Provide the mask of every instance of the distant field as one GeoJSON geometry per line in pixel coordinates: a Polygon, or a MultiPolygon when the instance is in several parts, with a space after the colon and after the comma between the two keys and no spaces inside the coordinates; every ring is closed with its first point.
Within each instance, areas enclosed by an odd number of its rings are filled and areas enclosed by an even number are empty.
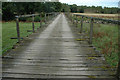
{"type": "Polygon", "coordinates": [[[117,20],[118,18],[118,14],[101,14],[89,13],[74,13],[74,14],[87,15],[85,16],[96,17],[101,18],[110,19],[117,20]]]}

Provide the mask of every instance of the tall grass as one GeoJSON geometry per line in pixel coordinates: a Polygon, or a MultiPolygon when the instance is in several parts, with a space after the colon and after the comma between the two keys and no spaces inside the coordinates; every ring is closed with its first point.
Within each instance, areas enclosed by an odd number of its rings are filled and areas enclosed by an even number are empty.
{"type": "MultiPolygon", "coordinates": [[[[117,66],[118,60],[118,26],[113,24],[103,24],[97,23],[99,24],[95,23],[94,22],[93,33],[93,45],[98,49],[96,50],[100,50],[101,54],[104,54],[105,56],[106,61],[112,66],[117,66]]],[[[90,27],[90,23],[85,23],[84,21],[83,29],[88,35],[89,37],[90,27]]],[[[80,25],[79,26],[80,28],[80,25]]]]}

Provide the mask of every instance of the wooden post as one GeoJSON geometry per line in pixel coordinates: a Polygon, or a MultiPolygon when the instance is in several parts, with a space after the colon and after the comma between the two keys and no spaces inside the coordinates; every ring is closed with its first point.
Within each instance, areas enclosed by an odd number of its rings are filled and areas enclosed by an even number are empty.
{"type": "Polygon", "coordinates": [[[34,25],[34,14],[32,14],[32,24],[33,32],[35,32],[34,25]]]}
{"type": "Polygon", "coordinates": [[[82,15],[81,26],[80,33],[82,33],[83,27],[83,17],[82,15]]]}
{"type": "Polygon", "coordinates": [[[20,43],[20,36],[19,23],[19,16],[17,16],[16,19],[16,25],[17,35],[18,43],[20,43]]]}
{"type": "Polygon", "coordinates": [[[73,24],[73,14],[71,14],[71,20],[73,24]]]}
{"type": "Polygon", "coordinates": [[[45,24],[46,22],[46,12],[44,18],[45,16],[45,24]]]}
{"type": "Polygon", "coordinates": [[[40,23],[40,29],[41,27],[41,14],[39,15],[40,19],[39,21],[40,23]]]}
{"type": "Polygon", "coordinates": [[[77,15],[76,16],[76,28],[78,23],[77,15]]]}
{"type": "Polygon", "coordinates": [[[73,25],[74,23],[74,13],[73,15],[73,25]]]}
{"type": "MultiPolygon", "coordinates": [[[[119,80],[120,79],[120,59],[119,59],[119,62],[118,62],[117,74],[116,74],[117,79],[119,80]]],[[[118,54],[120,54],[120,52],[118,54]]],[[[120,57],[119,57],[120,58],[120,57]]]]}
{"type": "Polygon", "coordinates": [[[68,12],[69,20],[70,18],[70,12],[68,12]]]}
{"type": "Polygon", "coordinates": [[[48,14],[48,21],[49,19],[49,12],[48,14]]]}
{"type": "Polygon", "coordinates": [[[92,43],[93,31],[93,18],[91,18],[90,31],[90,35],[89,44],[93,44],[92,43]]]}
{"type": "Polygon", "coordinates": [[[72,13],[71,15],[71,22],[72,20],[72,13]]]}
{"type": "Polygon", "coordinates": [[[71,13],[69,13],[69,18],[71,22],[71,13]]]}
{"type": "Polygon", "coordinates": [[[54,11],[54,16],[55,18],[56,14],[54,11]]]}
{"type": "Polygon", "coordinates": [[[40,29],[42,26],[42,14],[40,14],[40,29]]]}

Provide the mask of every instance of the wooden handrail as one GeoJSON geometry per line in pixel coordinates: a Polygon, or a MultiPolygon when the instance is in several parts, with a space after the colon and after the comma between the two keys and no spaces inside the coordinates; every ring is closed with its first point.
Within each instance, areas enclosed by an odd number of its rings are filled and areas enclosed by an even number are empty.
{"type": "Polygon", "coordinates": [[[91,18],[95,20],[98,20],[111,23],[117,24],[120,23],[120,21],[118,20],[105,19],[102,18],[92,17],[87,16],[78,14],[74,14],[72,15],[79,16],[83,16],[83,17],[91,19],[91,18]]]}
{"type": "MultiPolygon", "coordinates": [[[[39,14],[33,14],[23,15],[15,16],[16,18],[16,26],[17,34],[17,38],[10,38],[13,39],[18,39],[18,43],[22,42],[21,41],[20,33],[19,24],[19,19],[22,17],[32,17],[32,30],[28,30],[28,32],[32,32],[30,31],[35,32],[34,18],[35,16],[39,16],[41,18],[42,17],[40,12],[40,14],[39,14]]],[[[44,18],[45,16],[45,24],[46,22],[46,14],[48,14],[48,18],[49,16],[49,15],[53,14],[54,17],[54,13],[56,16],[58,13],[56,15],[55,12],[52,13],[46,13],[45,14],[44,18]]],[[[39,20],[40,24],[40,28],[41,28],[42,22],[43,21],[39,20]]]]}
{"type": "MultiPolygon", "coordinates": [[[[109,23],[116,24],[118,25],[118,29],[119,31],[120,29],[120,28],[119,24],[120,26],[120,21],[118,20],[104,19],[95,17],[91,17],[79,14],[77,14],[68,13],[71,17],[71,15],[72,14],[72,16],[81,16],[82,17],[81,24],[81,28],[80,32],[82,32],[83,22],[83,18],[87,18],[91,20],[90,30],[90,34],[89,43],[92,44],[92,40],[93,30],[93,26],[94,20],[97,20],[109,23]]],[[[119,59],[118,66],[116,73],[116,76],[117,80],[119,80],[120,78],[120,36],[119,36],[119,39],[118,43],[119,41],[118,45],[119,49],[118,51],[119,51],[118,55],[119,59]]],[[[72,20],[72,21],[74,25],[74,20],[72,20]]],[[[119,33],[118,35],[120,35],[120,32],[120,31],[118,33],[119,33]]],[[[77,26],[77,23],[76,24],[77,26]]]]}

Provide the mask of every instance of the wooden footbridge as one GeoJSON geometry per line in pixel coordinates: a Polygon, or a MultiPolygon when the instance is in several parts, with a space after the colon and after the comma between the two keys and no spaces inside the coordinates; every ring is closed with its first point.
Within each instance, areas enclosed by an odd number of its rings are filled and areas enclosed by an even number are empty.
{"type": "MultiPolygon", "coordinates": [[[[34,33],[27,38],[25,38],[21,43],[20,33],[16,39],[18,39],[19,43],[20,41],[19,46],[5,54],[2,59],[2,76],[3,80],[52,80],[79,80],[117,80],[116,76],[117,70],[117,68],[113,68],[107,64],[104,58],[104,56],[94,49],[95,48],[86,41],[88,40],[84,40],[78,41],[76,39],[85,37],[82,33],[78,34],[79,31],[76,30],[76,28],[66,16],[66,15],[62,13],[57,15],[56,16],[55,14],[53,19],[48,21],[47,25],[43,26],[36,31],[34,31],[34,21],[33,24],[33,31],[34,33]]],[[[17,22],[17,28],[19,34],[19,25],[18,20],[19,16],[18,15],[17,22]]]]}

